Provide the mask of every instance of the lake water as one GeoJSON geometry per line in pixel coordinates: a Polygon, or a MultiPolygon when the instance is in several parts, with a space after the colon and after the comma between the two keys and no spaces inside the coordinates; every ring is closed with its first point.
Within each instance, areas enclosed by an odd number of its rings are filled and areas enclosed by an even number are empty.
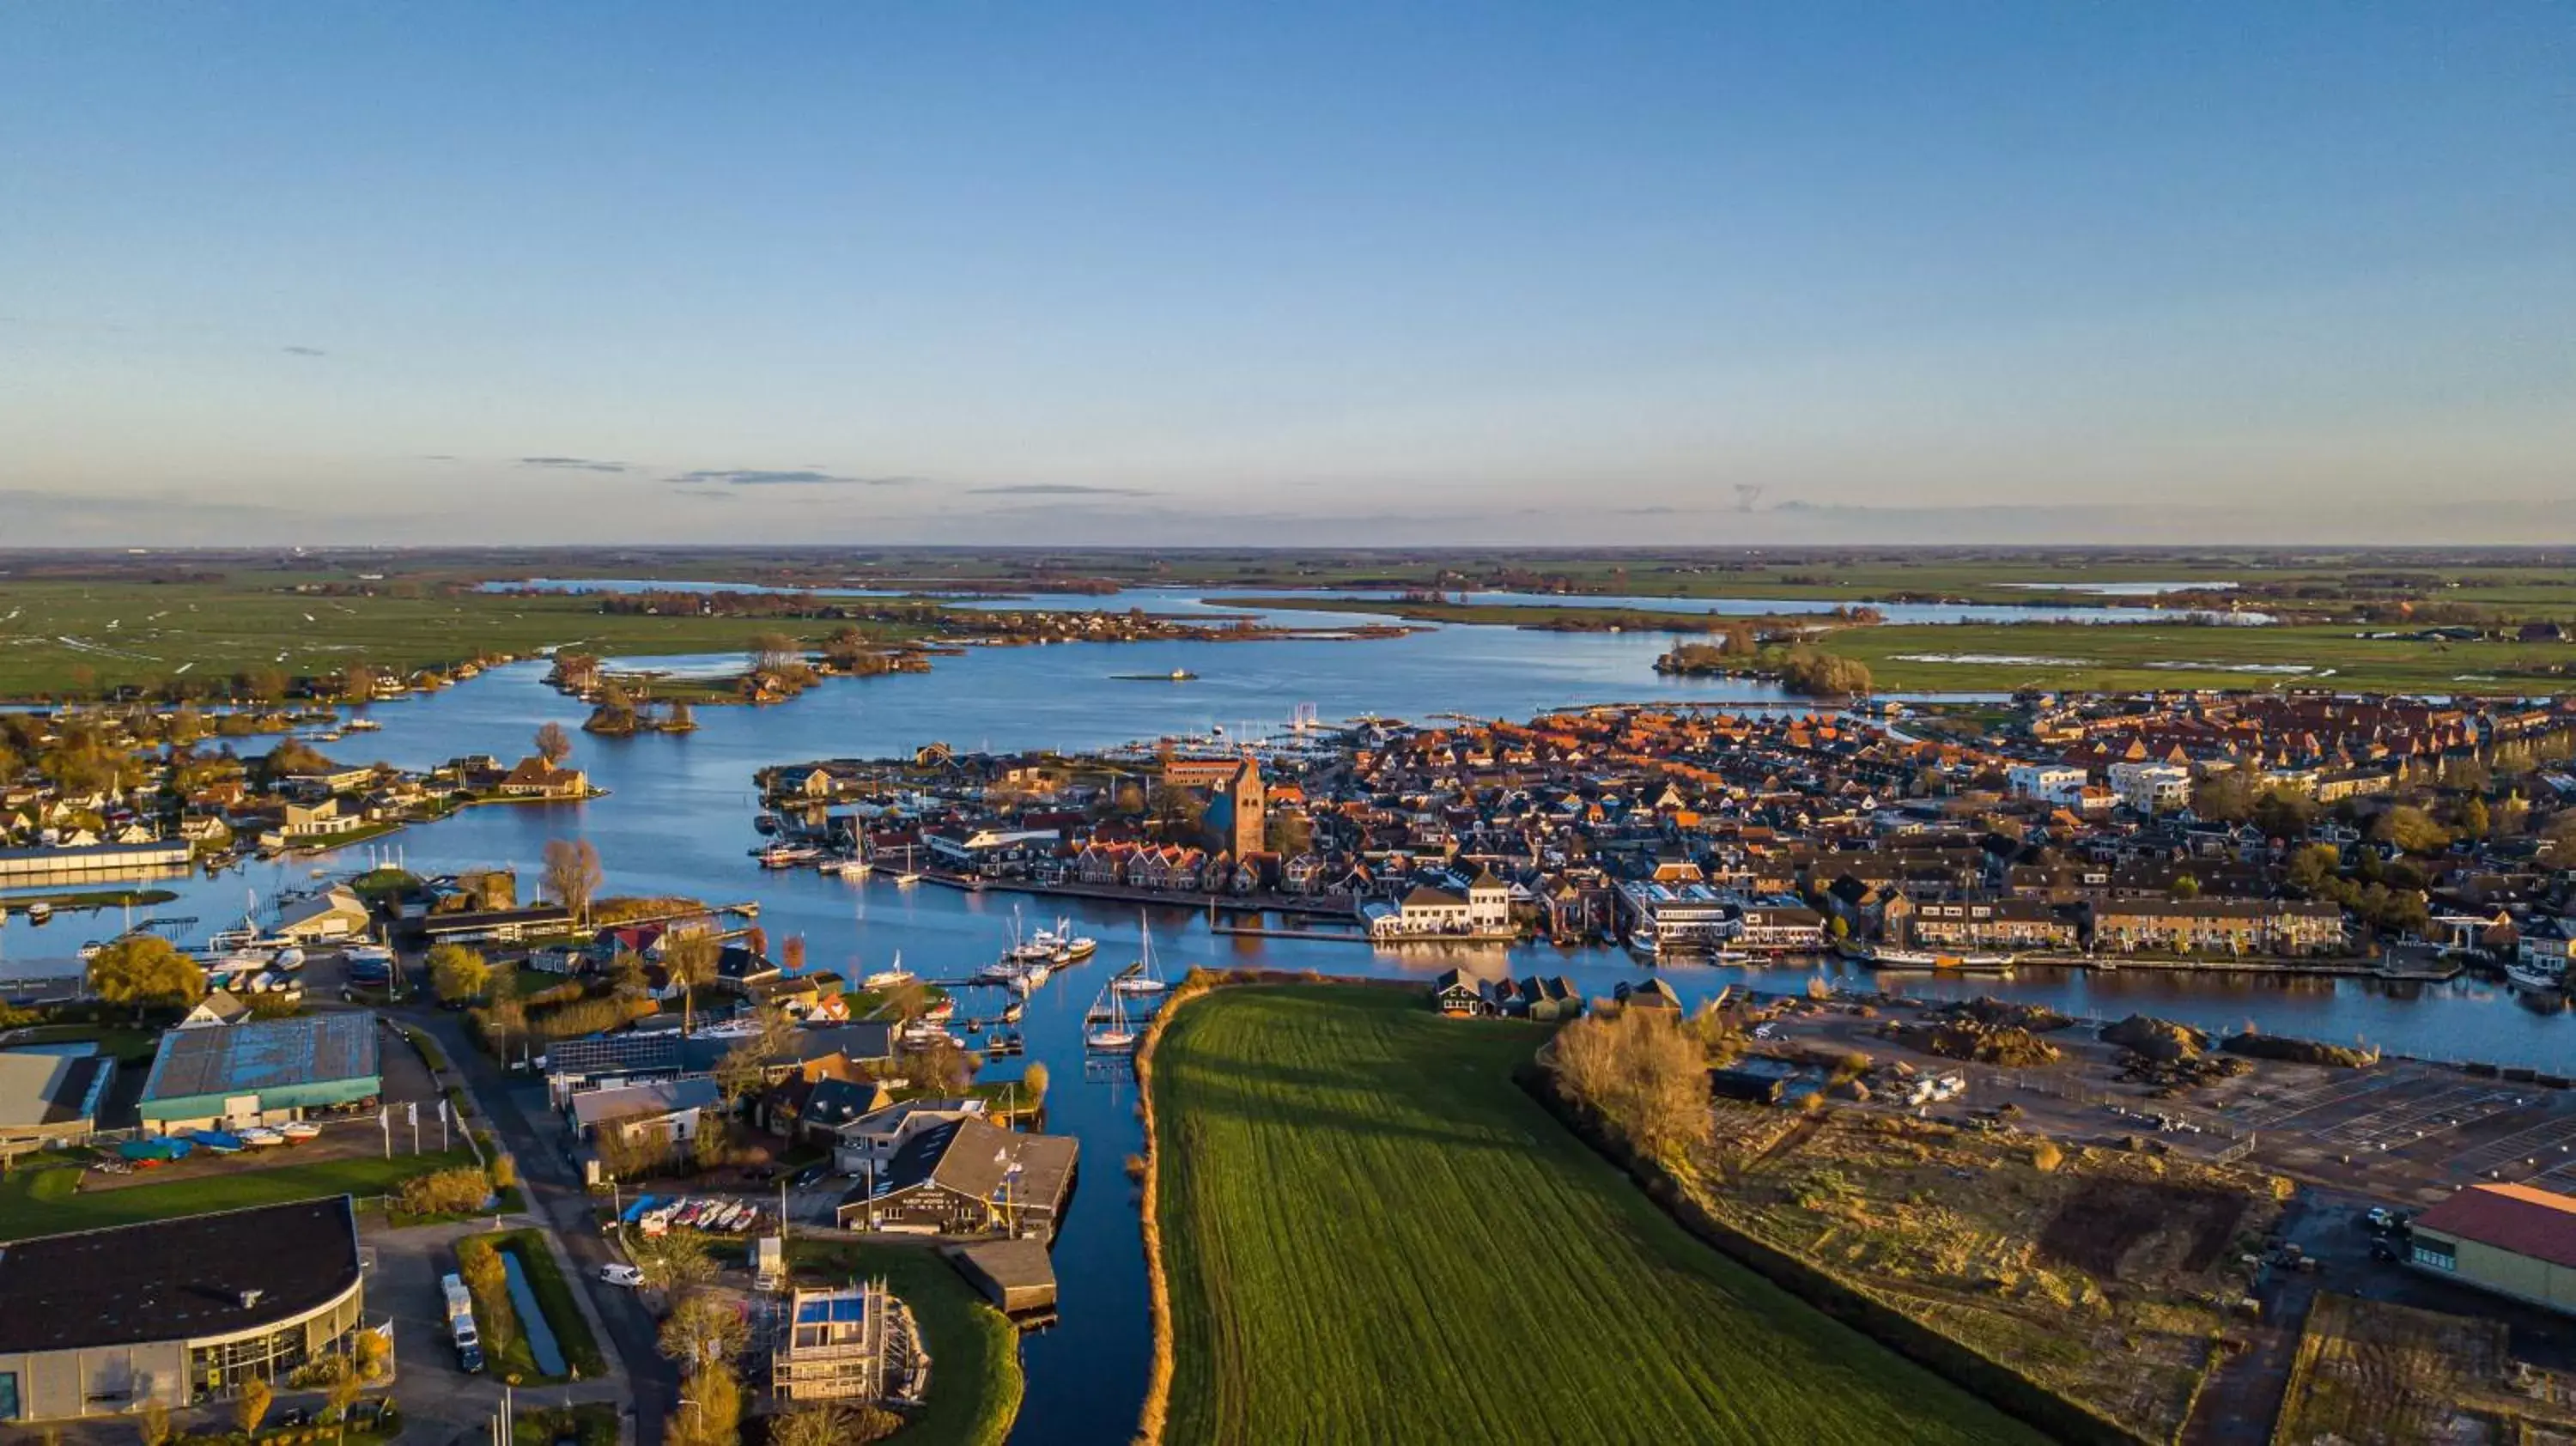
{"type": "MultiPolygon", "coordinates": [[[[1724,680],[1659,678],[1649,665],[1665,645],[1654,637],[1450,627],[1400,638],[1359,641],[1169,642],[971,649],[921,674],[830,681],[785,706],[700,708],[696,734],[578,741],[575,759],[610,796],[576,805],[477,808],[372,846],[422,871],[514,864],[531,894],[545,841],[580,834],[599,846],[612,893],[689,893],[724,903],[757,898],[771,940],[804,934],[814,964],[860,974],[902,958],[925,977],[960,976],[992,958],[1010,930],[1013,896],[759,871],[751,860],[754,769],[799,759],[903,753],[934,739],[962,748],[1097,747],[1143,738],[1275,724],[1308,703],[1326,720],[1372,713],[1418,720],[1444,711],[1516,719],[1556,706],[1601,701],[1780,701],[1776,688],[1724,680]],[[1114,673],[1198,672],[1185,684],[1110,681],[1114,673]]],[[[1063,1325],[1026,1341],[1028,1392],[1016,1441],[1054,1444],[1121,1439],[1132,1429],[1148,1362],[1147,1303],[1134,1195],[1121,1163],[1142,1145],[1133,1084],[1084,1079],[1081,1014],[1103,978],[1134,956],[1139,918],[1125,907],[1026,902],[1030,925],[1066,912],[1103,947],[1032,999],[1024,1027],[1031,1051],[1053,1074],[1048,1127],[1081,1138],[1082,1180],[1056,1248],[1063,1325]]],[[[2254,1021],[2269,1032],[2375,1042],[2399,1051],[2562,1067],[2576,1038],[2566,1015],[2538,1015],[2503,988],[2468,983],[2390,990],[2359,981],[2293,981],[2133,972],[2110,975],[2044,972],[1970,984],[1907,980],[1919,993],[1991,993],[2111,1016],[2142,1009],[2219,1030],[2254,1021]]],[[[1383,951],[1336,942],[1214,936],[1195,912],[1165,910],[1153,916],[1157,954],[1174,973],[1200,963],[1428,978],[1457,963],[1482,973],[1566,973],[1589,995],[1644,972],[1618,950],[1562,951],[1549,947],[1383,951]]],[[[540,723],[579,724],[585,708],[543,685],[544,664],[526,662],[435,695],[373,706],[383,729],[325,746],[337,758],[421,767],[464,753],[520,757],[540,723]]],[[[184,901],[151,912],[198,915],[191,940],[239,915],[246,886],[268,895],[369,861],[364,849],[180,884],[184,901]]],[[[13,916],[0,931],[0,974],[21,973],[48,955],[61,970],[79,940],[112,934],[116,919],[67,913],[40,930],[13,916]]],[[[1694,1004],[1728,982],[1795,991],[1817,970],[1810,967],[1671,970],[1676,987],[1694,1004]]]]}
{"type": "MultiPolygon", "coordinates": [[[[1303,591],[1281,588],[1253,591],[1190,587],[1138,587],[1107,594],[1024,592],[998,597],[957,599],[954,606],[999,611],[1143,611],[1166,614],[1249,615],[1287,627],[1333,627],[1386,619],[1383,613],[1342,614],[1251,606],[1244,599],[1303,591]]],[[[2205,620],[2257,626],[2272,621],[2268,614],[2199,612],[2130,606],[1887,603],[1873,604],[1890,624],[1996,623],[2145,623],[2205,620]]],[[[1694,617],[1826,614],[1846,604],[1835,600],[1683,597],[1593,594],[1563,595],[1506,591],[1444,592],[1441,597],[1473,605],[1581,608],[1670,613],[1694,617]]],[[[787,589],[719,582],[533,578],[513,583],[486,583],[485,590],[524,588],[561,592],[805,592],[824,597],[902,597],[918,595],[882,589],[842,588],[787,589]]],[[[1313,598],[1361,603],[1401,601],[1407,594],[1393,589],[1330,589],[1312,592],[1313,598]]],[[[2123,585],[2112,585],[2091,591],[2128,593],[2123,585]]]]}

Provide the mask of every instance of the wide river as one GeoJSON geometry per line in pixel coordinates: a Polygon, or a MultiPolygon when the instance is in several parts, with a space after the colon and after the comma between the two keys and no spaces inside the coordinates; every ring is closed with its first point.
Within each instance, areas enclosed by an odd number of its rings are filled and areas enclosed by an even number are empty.
{"type": "MultiPolygon", "coordinates": [[[[803,933],[814,962],[856,973],[885,966],[899,949],[907,966],[932,977],[961,975],[992,958],[1009,931],[1014,897],[761,871],[750,860],[753,770],[772,763],[905,752],[935,739],[962,749],[1080,748],[1283,720],[1307,703],[1324,719],[1457,713],[1518,719],[1560,705],[1605,701],[1779,701],[1762,684],[1659,678],[1649,665],[1666,644],[1660,637],[1450,627],[1384,640],[1088,644],[970,650],[927,673],[830,682],[781,707],[700,709],[696,734],[580,741],[575,758],[610,795],[579,805],[479,808],[373,845],[420,871],[513,863],[529,892],[547,839],[580,834],[599,846],[613,893],[684,893],[724,902],[758,898],[771,940],[803,933]],[[1113,681],[1113,674],[1165,673],[1179,667],[1201,675],[1189,684],[1113,681]]],[[[1061,975],[1031,1002],[1025,1034],[1053,1076],[1048,1127],[1082,1139],[1083,1180],[1057,1245],[1062,1325],[1026,1341],[1028,1392],[1015,1441],[1045,1443],[1121,1440],[1133,1427],[1148,1360],[1147,1302],[1134,1195],[1121,1164],[1141,1143],[1133,1084],[1085,1079],[1080,1017],[1103,976],[1133,957],[1138,918],[1106,904],[1051,908],[1029,900],[1030,924],[1064,911],[1103,943],[1096,959],[1061,975]]],[[[2268,1031],[2376,1043],[2403,1052],[2564,1067],[2576,1025],[2519,1005],[2508,989],[2469,983],[2392,990],[2357,981],[2283,981],[2242,975],[2026,973],[1964,987],[2090,1014],[2149,1011],[2221,1030],[2252,1020],[2268,1031]]],[[[519,758],[543,721],[577,725],[586,710],[543,685],[543,663],[510,665],[448,692],[372,707],[382,729],[327,746],[335,757],[418,768],[469,752],[519,758]]],[[[1153,919],[1158,956],[1175,972],[1192,964],[1251,965],[1427,978],[1462,961],[1483,972],[1565,973],[1592,995],[1643,972],[1621,951],[1551,948],[1379,951],[1349,943],[1216,937],[1195,912],[1170,909],[1153,919]]],[[[263,895],[366,864],[370,850],[179,883],[184,899],[153,913],[198,916],[191,938],[239,916],[247,886],[263,895]]],[[[14,915],[0,931],[0,976],[64,968],[76,943],[113,932],[115,920],[69,914],[38,930],[14,915]]],[[[1727,982],[1794,990],[1821,967],[1673,970],[1673,982],[1693,1004],[1727,982]]],[[[1330,616],[1293,614],[1305,626],[1334,626],[1330,616]]],[[[1908,980],[1919,993],[1963,987],[1908,980]]]]}

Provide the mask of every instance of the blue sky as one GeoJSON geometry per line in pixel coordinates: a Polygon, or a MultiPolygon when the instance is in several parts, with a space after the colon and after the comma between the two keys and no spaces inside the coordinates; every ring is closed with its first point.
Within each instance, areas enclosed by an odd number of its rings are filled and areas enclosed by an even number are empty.
{"type": "Polygon", "coordinates": [[[64,541],[880,540],[1697,541],[1961,531],[2137,535],[2141,509],[2177,535],[2423,535],[2427,512],[2516,541],[2576,519],[2576,11],[2562,5],[1879,4],[1313,6],[68,4],[0,8],[0,532],[64,541]],[[1739,482],[1766,488],[1760,512],[1734,511],[1739,482]]]}

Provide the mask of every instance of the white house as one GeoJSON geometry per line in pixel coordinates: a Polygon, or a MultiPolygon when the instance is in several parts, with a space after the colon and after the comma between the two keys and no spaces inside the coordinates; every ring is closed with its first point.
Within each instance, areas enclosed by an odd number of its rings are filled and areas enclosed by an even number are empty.
{"type": "Polygon", "coordinates": [[[2016,796],[2038,799],[2055,804],[2071,806],[2077,803],[2089,779],[2088,771],[2082,767],[2048,764],[2015,764],[2006,771],[2009,788],[2016,796]]]}
{"type": "Polygon", "coordinates": [[[2143,813],[2163,812],[2180,808],[2188,802],[2191,789],[2190,771],[2178,765],[2152,762],[2124,762],[2112,763],[2107,770],[2108,785],[2126,806],[2143,813]]]}
{"type": "Polygon", "coordinates": [[[1396,905],[1374,900],[1361,909],[1372,939],[1403,939],[1507,937],[1514,932],[1510,917],[1510,888],[1485,871],[1463,890],[1423,885],[1410,890],[1396,905]]]}

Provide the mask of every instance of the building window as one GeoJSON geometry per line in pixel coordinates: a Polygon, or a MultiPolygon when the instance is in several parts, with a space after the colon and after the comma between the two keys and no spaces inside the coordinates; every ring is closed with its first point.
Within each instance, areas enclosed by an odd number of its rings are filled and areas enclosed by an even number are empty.
{"type": "Polygon", "coordinates": [[[2413,1259],[2416,1264],[2448,1272],[2457,1270],[2455,1247],[2448,1243],[2420,1240],[2413,1245],[2413,1259]]]}

